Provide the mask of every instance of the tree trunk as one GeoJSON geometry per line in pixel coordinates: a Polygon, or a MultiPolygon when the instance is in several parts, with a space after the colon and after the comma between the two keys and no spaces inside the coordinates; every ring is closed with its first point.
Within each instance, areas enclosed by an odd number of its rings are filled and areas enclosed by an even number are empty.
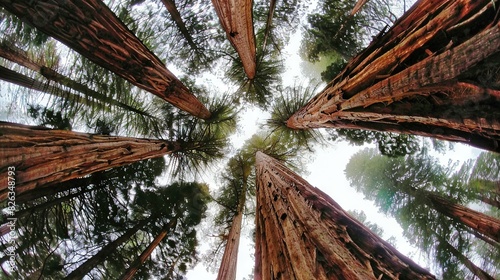
{"type": "Polygon", "coordinates": [[[232,280],[236,279],[237,263],[239,244],[241,233],[242,222],[243,216],[243,212],[239,211],[233,219],[231,227],[226,244],[220,267],[218,273],[217,280],[232,280]]]}
{"type": "Polygon", "coordinates": [[[8,192],[7,185],[8,175],[8,167],[15,167],[15,189],[16,195],[37,188],[66,181],[100,171],[132,163],[138,161],[163,156],[181,149],[181,143],[170,141],[89,134],[62,130],[52,130],[40,127],[36,127],[10,123],[0,122],[0,201],[6,200],[8,192]]]}
{"type": "Polygon", "coordinates": [[[255,77],[256,69],[256,48],[254,31],[253,27],[252,0],[211,0],[214,6],[222,27],[226,33],[227,37],[237,52],[243,64],[244,71],[249,79],[251,80],[255,77]]]}
{"type": "Polygon", "coordinates": [[[188,45],[193,49],[197,51],[198,47],[195,43],[184,22],[173,0],[162,0],[162,1],[164,5],[167,9],[172,18],[179,29],[179,30],[184,37],[188,43],[188,45]]]}
{"type": "Polygon", "coordinates": [[[231,227],[226,244],[218,273],[217,280],[236,280],[237,265],[237,261],[239,248],[239,244],[241,237],[241,232],[243,216],[244,208],[245,210],[246,197],[248,186],[248,179],[249,173],[246,168],[245,164],[241,158],[239,158],[239,163],[241,164],[242,172],[242,182],[243,182],[241,194],[238,202],[237,213],[233,219],[231,227]]]}
{"type": "Polygon", "coordinates": [[[451,252],[453,256],[454,256],[463,264],[476,276],[480,279],[483,280],[495,280],[495,278],[490,275],[486,272],[477,266],[468,258],[459,251],[457,249],[441,236],[438,233],[434,232],[434,236],[436,236],[440,243],[444,247],[451,252]]]}
{"type": "Polygon", "coordinates": [[[177,107],[203,119],[210,118],[210,113],[206,108],[187,88],[174,74],[169,71],[156,55],[151,52],[119,19],[103,2],[96,0],[58,1],[59,2],[23,0],[18,1],[2,0],[0,4],[8,11],[34,26],[43,32],[67,45],[95,63],[111,71],[139,87],[156,95],[177,107]]]}
{"type": "MultiPolygon", "coordinates": [[[[121,102],[117,101],[91,89],[87,86],[58,73],[54,70],[29,58],[25,52],[15,47],[4,41],[0,43],[0,56],[36,72],[40,74],[47,79],[68,87],[93,99],[119,107],[126,110],[140,114],[147,117],[152,117],[151,115],[145,112],[121,102]]],[[[83,99],[82,97],[78,97],[77,100],[83,99]]],[[[99,108],[103,107],[102,104],[99,108]]]]}
{"type": "Polygon", "coordinates": [[[167,236],[168,232],[175,228],[177,221],[177,217],[169,223],[169,225],[162,230],[149,245],[141,254],[130,266],[125,273],[121,277],[122,280],[131,280],[139,269],[150,256],[154,250],[163,240],[167,236]]]}
{"type": "Polygon", "coordinates": [[[61,98],[72,99],[75,103],[80,104],[90,107],[104,108],[103,106],[97,103],[92,100],[85,99],[85,98],[74,93],[55,86],[51,85],[47,82],[43,82],[36,80],[24,75],[4,67],[0,65],[0,79],[17,85],[23,87],[46,93],[61,98]]]}
{"type": "Polygon", "coordinates": [[[463,142],[479,148],[500,152],[500,115],[497,110],[500,105],[500,93],[497,89],[496,76],[487,76],[488,72],[496,72],[500,67],[498,60],[500,53],[500,25],[493,24],[496,12],[493,2],[486,0],[471,1],[465,0],[420,0],[386,33],[379,36],[361,53],[350,61],[341,73],[329,83],[326,88],[287,120],[287,126],[296,129],[316,128],[320,127],[365,129],[430,136],[446,140],[463,142]]]}
{"type": "Polygon", "coordinates": [[[428,199],[429,206],[441,213],[457,221],[490,238],[500,243],[500,220],[476,211],[458,204],[453,203],[437,195],[430,192],[426,192],[426,196],[428,199]]]}
{"type": "Polygon", "coordinates": [[[104,246],[100,251],[82,264],[77,268],[70,273],[65,279],[70,280],[80,280],[94,268],[101,263],[110,255],[121,245],[127,241],[140,229],[147,224],[148,220],[147,219],[138,223],[138,224],[131,228],[120,237],[104,246]]]}
{"type": "Polygon", "coordinates": [[[479,194],[478,196],[477,194],[477,199],[483,202],[484,203],[488,204],[493,207],[500,209],[500,201],[497,200],[489,197],[483,194],[479,194]]]}
{"type": "Polygon", "coordinates": [[[256,258],[255,279],[399,279],[436,279],[431,274],[400,253],[389,244],[373,233],[366,227],[351,217],[334,201],[324,193],[310,185],[300,177],[274,159],[258,151],[256,158],[257,177],[256,250],[256,258]]]}

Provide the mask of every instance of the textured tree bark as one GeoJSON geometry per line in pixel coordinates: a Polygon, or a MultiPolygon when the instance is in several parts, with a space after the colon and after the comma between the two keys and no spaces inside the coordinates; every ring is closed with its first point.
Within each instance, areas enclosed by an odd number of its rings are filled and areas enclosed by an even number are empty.
{"type": "Polygon", "coordinates": [[[111,71],[139,87],[156,95],[177,107],[205,120],[210,117],[210,113],[207,109],[187,88],[174,74],[169,71],[156,55],[151,52],[116,16],[104,3],[98,0],[59,1],[1,0],[0,5],[8,11],[34,26],[43,32],[55,38],[75,50],[95,63],[111,71]]]}
{"type": "Polygon", "coordinates": [[[226,33],[228,39],[236,50],[242,61],[245,72],[249,79],[253,79],[256,72],[256,48],[254,31],[253,27],[252,4],[252,0],[212,0],[212,1],[221,24],[226,33]]]}
{"type": "Polygon", "coordinates": [[[243,212],[239,211],[233,219],[231,227],[226,245],[218,273],[217,280],[232,280],[236,279],[237,263],[238,251],[239,247],[239,243],[241,235],[241,229],[243,216],[243,212]]]}
{"type": "Polygon", "coordinates": [[[236,280],[237,264],[237,260],[239,248],[239,244],[241,237],[241,232],[243,216],[244,208],[245,210],[246,197],[248,186],[248,180],[249,172],[246,172],[246,166],[242,162],[240,157],[240,162],[242,169],[242,188],[237,207],[236,211],[237,213],[233,219],[230,231],[228,237],[219,269],[218,273],[217,280],[236,280]]]}
{"type": "Polygon", "coordinates": [[[16,194],[21,194],[29,190],[66,181],[100,171],[142,160],[158,157],[177,151],[181,149],[181,143],[159,140],[88,134],[62,130],[52,130],[40,127],[36,127],[10,123],[0,122],[0,201],[5,200],[8,192],[7,175],[9,165],[15,167],[16,194]]]}
{"type": "Polygon", "coordinates": [[[400,253],[390,245],[343,211],[339,205],[324,193],[310,185],[298,175],[288,169],[276,160],[258,151],[256,158],[257,177],[256,250],[256,260],[255,279],[419,279],[436,279],[431,274],[400,253]]]}
{"type": "Polygon", "coordinates": [[[290,128],[301,129],[324,127],[369,129],[430,136],[446,140],[463,142],[484,149],[500,152],[500,115],[498,111],[500,104],[500,93],[497,89],[499,82],[495,73],[500,69],[500,25],[496,24],[494,4],[490,1],[482,0],[472,2],[465,0],[420,0],[385,34],[380,35],[361,53],[350,61],[344,69],[326,88],[288,119],[287,124],[290,128]]]}
{"type": "Polygon", "coordinates": [[[458,204],[453,203],[441,197],[431,193],[425,194],[429,201],[430,206],[439,212],[455,220],[460,222],[474,230],[500,243],[500,220],[463,206],[458,204]]]}

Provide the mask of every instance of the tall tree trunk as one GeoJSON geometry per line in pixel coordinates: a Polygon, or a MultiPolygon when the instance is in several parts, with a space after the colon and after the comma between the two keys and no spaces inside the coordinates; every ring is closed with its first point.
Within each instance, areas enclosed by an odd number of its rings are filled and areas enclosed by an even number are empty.
{"type": "Polygon", "coordinates": [[[167,235],[168,231],[168,229],[163,229],[155,238],[150,244],[141,254],[130,266],[121,278],[123,280],[127,279],[128,280],[133,279],[133,278],[135,274],[146,260],[149,258],[153,251],[167,235]]]}
{"type": "Polygon", "coordinates": [[[464,255],[446,240],[441,236],[438,233],[434,232],[434,236],[439,240],[440,244],[450,252],[476,276],[480,279],[483,280],[495,280],[495,278],[490,275],[486,272],[474,264],[468,257],[464,255]]]}
{"type": "Polygon", "coordinates": [[[237,265],[237,260],[239,248],[239,244],[241,237],[241,232],[243,216],[244,208],[245,210],[246,197],[248,186],[248,179],[249,173],[247,167],[244,162],[241,156],[238,161],[241,166],[242,184],[242,188],[238,203],[237,212],[233,219],[230,231],[228,237],[218,273],[217,280],[232,280],[236,279],[237,265]]]}
{"type": "Polygon", "coordinates": [[[80,280],[94,268],[101,263],[110,255],[121,245],[127,241],[140,229],[148,223],[148,219],[143,220],[133,227],[128,230],[124,234],[113,241],[104,246],[101,250],[70,273],[65,279],[70,280],[80,280]]]}
{"type": "MultiPolygon", "coordinates": [[[[24,51],[19,49],[12,45],[4,41],[0,42],[0,56],[36,72],[40,74],[47,79],[68,87],[83,94],[96,100],[116,106],[126,110],[140,114],[147,117],[152,117],[150,114],[119,101],[113,99],[105,95],[94,90],[83,84],[58,73],[54,70],[44,65],[29,58],[24,51]]],[[[83,98],[79,97],[78,100],[83,98]]]]}
{"type": "Polygon", "coordinates": [[[227,240],[225,248],[220,267],[218,273],[217,280],[232,280],[236,279],[237,264],[237,260],[240,240],[243,215],[243,211],[239,211],[233,219],[230,231],[227,240]]]}
{"type": "Polygon", "coordinates": [[[366,227],[347,214],[335,201],[274,159],[258,151],[256,158],[257,190],[256,267],[255,279],[436,279],[431,274],[400,253],[389,244],[373,233],[366,227]]]}
{"type": "Polygon", "coordinates": [[[156,55],[151,52],[117,17],[102,1],[94,0],[60,1],[56,2],[39,0],[35,1],[29,0],[12,1],[8,0],[1,0],[0,5],[11,13],[72,48],[95,63],[115,73],[135,85],[156,95],[177,107],[203,119],[210,118],[210,113],[206,108],[173,73],[169,71],[156,55]]]}
{"type": "Polygon", "coordinates": [[[180,14],[174,1],[172,0],[162,0],[163,3],[169,13],[182,34],[188,43],[188,44],[192,49],[197,50],[198,48],[187,28],[180,14]]]}
{"type": "Polygon", "coordinates": [[[172,231],[177,223],[177,218],[175,218],[161,231],[149,245],[141,254],[130,266],[120,279],[125,280],[131,280],[139,269],[150,256],[154,250],[163,240],[167,235],[169,231],[172,231]]]}
{"type": "Polygon", "coordinates": [[[364,129],[413,134],[466,143],[479,148],[500,152],[500,116],[497,111],[500,104],[500,93],[497,89],[495,77],[485,75],[489,71],[496,72],[500,65],[497,58],[500,52],[500,26],[495,23],[496,10],[492,1],[486,0],[471,1],[465,0],[420,0],[386,33],[378,37],[362,52],[350,61],[343,71],[331,81],[327,87],[287,120],[287,126],[296,129],[318,128],[318,127],[364,129]],[[456,40],[449,38],[461,38],[456,40]]]}
{"type": "Polygon", "coordinates": [[[254,31],[253,27],[252,4],[252,0],[212,0],[212,1],[221,24],[226,34],[228,39],[237,52],[243,64],[244,71],[249,79],[253,79],[255,77],[256,69],[256,48],[254,31]]]}
{"type": "Polygon", "coordinates": [[[428,191],[424,191],[430,207],[443,214],[457,221],[490,238],[500,243],[500,220],[463,206],[458,204],[453,203],[446,199],[428,191]]]}
{"type": "Polygon", "coordinates": [[[0,122],[0,201],[5,200],[7,196],[8,167],[15,167],[16,195],[37,188],[66,181],[93,173],[128,164],[141,160],[159,157],[177,151],[181,150],[181,143],[161,140],[88,134],[62,130],[54,130],[38,127],[10,123],[0,122]]]}
{"type": "Polygon", "coordinates": [[[104,108],[103,106],[91,100],[86,99],[82,96],[55,86],[51,85],[47,82],[43,82],[36,80],[24,75],[4,67],[0,65],[0,79],[26,88],[31,89],[49,94],[61,98],[72,99],[75,103],[80,104],[90,107],[104,108]]]}

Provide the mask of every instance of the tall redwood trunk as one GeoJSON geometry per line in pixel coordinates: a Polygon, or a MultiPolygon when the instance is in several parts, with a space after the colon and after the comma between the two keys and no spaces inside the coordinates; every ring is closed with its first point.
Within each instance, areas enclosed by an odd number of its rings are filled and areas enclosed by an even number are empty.
{"type": "Polygon", "coordinates": [[[38,91],[46,93],[52,95],[56,97],[67,98],[73,99],[75,103],[83,105],[90,107],[102,108],[102,105],[96,103],[92,100],[88,100],[83,97],[76,94],[70,91],[65,90],[59,87],[53,86],[46,82],[42,82],[29,77],[4,67],[0,65],[0,80],[15,84],[19,86],[38,91]]]}
{"type": "Polygon", "coordinates": [[[180,14],[174,1],[172,0],[162,0],[163,3],[169,13],[174,21],[179,30],[186,40],[191,48],[194,49],[198,49],[198,47],[194,42],[194,41],[185,24],[180,14]]]}
{"type": "Polygon", "coordinates": [[[484,280],[495,280],[495,278],[490,275],[472,262],[468,257],[464,255],[451,244],[440,235],[438,233],[434,232],[434,236],[439,240],[441,246],[445,248],[463,264],[479,279],[484,280]]]}
{"type": "Polygon", "coordinates": [[[428,199],[429,206],[441,213],[455,220],[460,222],[478,232],[500,243],[500,220],[463,206],[458,204],[453,203],[433,193],[427,192],[426,196],[428,199]]]}
{"type": "Polygon", "coordinates": [[[164,229],[159,233],[151,243],[141,254],[130,266],[124,274],[121,279],[123,280],[128,279],[126,280],[133,279],[133,278],[135,274],[146,260],[147,260],[154,250],[167,235],[168,231],[168,229],[164,229]]]}
{"type": "Polygon", "coordinates": [[[379,36],[362,52],[350,61],[341,73],[331,81],[326,88],[288,119],[287,124],[290,128],[301,129],[324,127],[337,128],[365,129],[422,135],[466,143],[479,148],[500,152],[500,115],[498,111],[500,104],[500,93],[496,73],[500,66],[497,58],[500,53],[500,28],[495,19],[496,11],[495,4],[488,0],[469,1],[465,0],[420,0],[386,33],[379,36]]]}
{"type": "Polygon", "coordinates": [[[236,279],[237,263],[237,259],[241,234],[242,223],[243,215],[243,211],[239,211],[233,219],[231,227],[226,244],[220,267],[218,273],[217,280],[232,280],[236,279]]]}
{"type": "Polygon", "coordinates": [[[233,218],[233,219],[221,262],[218,273],[217,280],[236,280],[237,264],[237,260],[239,248],[239,244],[241,237],[242,222],[243,218],[243,213],[245,208],[246,198],[248,186],[248,178],[249,174],[247,167],[241,158],[239,158],[239,163],[242,169],[242,190],[239,199],[237,209],[236,208],[237,214],[233,218]]]}
{"type": "MultiPolygon", "coordinates": [[[[151,115],[138,109],[113,99],[90,88],[86,85],[60,74],[53,69],[41,63],[29,58],[25,52],[4,41],[0,43],[0,56],[34,71],[40,74],[47,79],[68,87],[83,94],[88,97],[106,103],[149,117],[153,117],[151,115]]],[[[79,96],[77,100],[86,101],[83,97],[79,96]]],[[[22,85],[21,86],[29,87],[30,86],[22,85]]],[[[49,93],[55,93],[49,90],[49,93]]],[[[69,92],[65,94],[74,94],[69,92]]],[[[16,82],[7,80],[9,82],[16,82]]],[[[56,95],[62,97],[62,95],[56,95]]]]}
{"type": "Polygon", "coordinates": [[[136,225],[128,230],[124,234],[113,241],[104,246],[101,250],[70,273],[65,279],[70,280],[78,280],[82,279],[87,274],[95,267],[102,262],[110,255],[121,245],[127,241],[140,229],[147,224],[148,220],[147,219],[140,222],[136,225]]]}
{"type": "Polygon", "coordinates": [[[168,232],[174,230],[177,223],[177,218],[173,218],[169,223],[155,238],[149,245],[141,254],[130,266],[125,273],[121,277],[122,280],[126,280],[133,279],[135,274],[144,263],[150,256],[156,247],[161,243],[163,239],[167,236],[168,232]]]}
{"type": "Polygon", "coordinates": [[[96,172],[132,163],[141,160],[159,157],[182,149],[180,143],[162,140],[112,136],[88,134],[62,130],[53,130],[40,127],[29,126],[11,123],[0,122],[0,201],[5,200],[8,194],[8,167],[15,167],[15,191],[17,195],[32,189],[42,187],[80,177],[96,172]]]}
{"type": "Polygon", "coordinates": [[[226,33],[227,37],[237,52],[243,64],[244,71],[249,79],[253,79],[256,72],[256,48],[254,31],[253,27],[252,4],[252,0],[211,0],[214,6],[222,27],[226,33]]]}
{"type": "Polygon", "coordinates": [[[156,95],[177,107],[201,118],[210,118],[210,113],[207,109],[174,74],[169,71],[156,55],[151,52],[117,17],[102,1],[96,0],[54,1],[42,0],[21,0],[17,1],[1,0],[0,5],[11,13],[72,48],[95,63],[115,73],[135,85],[156,95]]]}
{"type": "Polygon", "coordinates": [[[347,214],[335,201],[274,159],[258,151],[256,158],[257,177],[256,240],[256,258],[255,279],[405,279],[434,279],[434,276],[400,253],[389,244],[373,233],[366,227],[347,214]]]}

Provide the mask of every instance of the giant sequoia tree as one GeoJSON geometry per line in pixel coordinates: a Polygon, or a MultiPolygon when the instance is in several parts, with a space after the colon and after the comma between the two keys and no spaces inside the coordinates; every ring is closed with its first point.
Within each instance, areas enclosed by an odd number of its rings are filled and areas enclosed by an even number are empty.
{"type": "Polygon", "coordinates": [[[252,0],[211,0],[214,6],[222,26],[227,35],[227,37],[238,54],[242,62],[245,73],[249,79],[253,79],[256,73],[256,50],[255,37],[253,25],[252,8],[252,0]]]}
{"type": "Polygon", "coordinates": [[[349,215],[334,201],[325,194],[309,184],[299,176],[274,159],[258,151],[256,158],[257,189],[256,238],[256,258],[255,279],[330,279],[334,278],[345,279],[434,279],[431,274],[414,263],[349,215]]]}
{"type": "MultiPolygon", "coordinates": [[[[424,250],[434,257],[436,265],[442,269],[444,275],[453,275],[453,271],[460,271],[459,263],[465,266],[474,274],[482,279],[494,279],[494,270],[484,271],[473,262],[474,258],[469,252],[474,252],[471,239],[476,238],[492,249],[498,248],[500,235],[500,220],[493,217],[467,207],[469,202],[477,202],[472,192],[481,193],[468,188],[468,183],[463,174],[467,174],[471,171],[462,167],[457,175],[452,172],[454,166],[446,167],[441,166],[436,160],[424,152],[414,155],[396,158],[390,158],[382,156],[372,149],[366,149],[354,155],[346,167],[345,173],[352,186],[363,193],[367,199],[372,199],[383,212],[393,215],[403,228],[405,236],[424,250]]],[[[498,258],[497,254],[493,254],[490,258],[498,258]]]]}
{"type": "MultiPolygon", "coordinates": [[[[184,139],[172,140],[149,139],[80,133],[63,130],[53,130],[41,127],[26,126],[12,123],[0,122],[0,128],[2,132],[0,139],[0,172],[4,175],[0,181],[3,185],[0,192],[0,200],[4,200],[8,196],[7,172],[8,166],[14,166],[16,170],[16,191],[20,194],[26,191],[50,185],[80,177],[96,172],[146,159],[158,157],[177,152],[188,154],[184,157],[180,155],[175,158],[181,160],[186,157],[206,163],[221,155],[223,146],[227,144],[225,139],[227,135],[219,133],[215,135],[217,131],[216,125],[211,124],[210,128],[197,126],[195,122],[189,123],[189,130],[186,134],[184,139]]],[[[175,135],[181,137],[179,133],[175,135]]]]}
{"type": "Polygon", "coordinates": [[[496,89],[498,84],[497,73],[500,66],[497,59],[500,48],[500,27],[497,23],[495,3],[487,0],[470,2],[465,0],[457,1],[440,1],[420,0],[385,33],[381,33],[365,50],[352,59],[344,69],[330,82],[326,88],[288,119],[287,125],[296,129],[302,129],[322,127],[337,128],[351,128],[375,130],[414,134],[461,142],[485,149],[499,152],[500,126],[498,110],[500,103],[500,94],[496,89]]]}
{"type": "Polygon", "coordinates": [[[103,2],[91,0],[73,1],[66,1],[54,3],[49,1],[15,1],[5,0],[0,3],[6,10],[28,22],[40,30],[62,42],[97,64],[119,75],[133,84],[158,96],[171,103],[177,107],[201,118],[208,118],[210,113],[178,78],[165,67],[164,63],[143,44],[117,17],[103,2]]]}

